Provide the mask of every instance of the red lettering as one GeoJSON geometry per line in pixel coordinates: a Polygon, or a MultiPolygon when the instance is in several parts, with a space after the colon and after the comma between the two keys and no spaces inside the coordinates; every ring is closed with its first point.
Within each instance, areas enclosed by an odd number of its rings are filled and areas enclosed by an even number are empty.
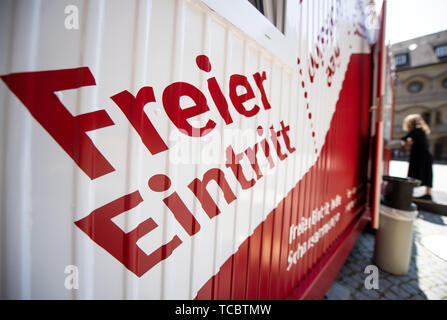
{"type": "Polygon", "coordinates": [[[175,218],[189,235],[191,236],[197,233],[200,229],[200,225],[192,214],[181,199],[175,191],[174,193],[162,200],[173,214],[175,218]]]}
{"type": "MultiPolygon", "coordinates": [[[[271,170],[274,166],[274,162],[272,157],[270,153],[270,148],[266,138],[262,139],[264,140],[261,140],[260,144],[263,150],[265,156],[269,163],[269,166],[271,170]]],[[[257,134],[262,137],[264,130],[261,126],[258,126],[257,130],[257,134]]]]}
{"type": "Polygon", "coordinates": [[[187,119],[191,118],[209,111],[205,96],[203,94],[199,89],[192,85],[184,82],[176,82],[165,88],[162,99],[164,108],[168,116],[175,126],[183,132],[190,136],[203,136],[209,133],[216,125],[215,121],[209,120],[205,126],[201,128],[194,128],[188,123],[187,119]],[[195,105],[181,110],[180,103],[180,98],[183,96],[188,96],[194,101],[195,105]]]}
{"type": "Polygon", "coordinates": [[[272,157],[270,152],[270,148],[266,138],[260,142],[260,144],[263,150],[265,156],[269,163],[269,166],[271,170],[275,165],[272,157]]]}
{"type": "Polygon", "coordinates": [[[226,162],[225,166],[231,169],[236,179],[237,179],[241,186],[243,190],[251,188],[256,182],[254,179],[252,179],[248,181],[245,176],[243,172],[243,169],[239,162],[243,158],[244,154],[245,153],[241,153],[236,155],[233,150],[232,146],[228,146],[226,150],[226,162]]]}
{"type": "Polygon", "coordinates": [[[258,88],[261,94],[261,99],[265,110],[272,108],[267,98],[264,87],[263,86],[263,81],[267,80],[266,79],[266,73],[264,70],[262,73],[262,77],[259,73],[255,73],[253,76],[253,77],[258,88]]]}
{"type": "Polygon", "coordinates": [[[254,98],[255,96],[253,90],[248,82],[247,78],[242,75],[235,74],[230,77],[230,89],[229,87],[230,94],[230,98],[236,110],[241,114],[247,117],[251,117],[257,114],[260,109],[260,107],[255,104],[251,110],[247,110],[244,105],[245,102],[254,98]],[[238,95],[236,90],[239,85],[245,88],[246,92],[240,95],[238,95]]]}
{"type": "Polygon", "coordinates": [[[334,53],[336,58],[338,58],[340,55],[340,49],[338,46],[334,48],[334,53]]]}
{"type": "Polygon", "coordinates": [[[254,148],[248,147],[245,152],[250,162],[252,167],[256,174],[257,178],[258,181],[263,175],[261,171],[258,163],[257,154],[258,148],[258,144],[255,144],[254,148]]]}
{"type": "Polygon", "coordinates": [[[286,158],[287,158],[287,154],[282,153],[281,146],[277,138],[277,137],[281,135],[281,132],[275,132],[273,126],[271,126],[270,129],[271,135],[270,137],[275,149],[277,153],[278,158],[282,161],[283,160],[286,158]]]}
{"type": "Polygon", "coordinates": [[[151,153],[153,155],[160,153],[168,149],[168,148],[149,119],[144,111],[145,105],[151,102],[156,102],[153,89],[152,87],[142,87],[135,98],[129,91],[123,91],[111,97],[111,98],[118,106],[138,133],[143,143],[151,153]]]}
{"type": "MultiPolygon", "coordinates": [[[[189,235],[192,236],[200,230],[200,225],[176,192],[173,192],[170,196],[166,197],[163,201],[173,214],[175,218],[189,235]]],[[[163,192],[168,190],[171,185],[171,181],[169,177],[163,174],[158,174],[151,177],[148,182],[148,185],[150,189],[156,192],[163,192]]]]}
{"type": "Polygon", "coordinates": [[[74,116],[67,110],[54,93],[60,91],[95,85],[95,80],[88,67],[80,68],[34,72],[16,73],[0,77],[26,107],[32,115],[75,162],[92,180],[114,171],[112,166],[96,147],[85,132],[113,125],[114,123],[105,110],[101,110],[74,116]]]}
{"type": "Polygon", "coordinates": [[[281,133],[287,149],[290,152],[288,153],[292,153],[297,150],[295,149],[297,148],[291,147],[290,143],[290,139],[287,133],[289,130],[290,132],[290,126],[285,126],[283,121],[280,122],[282,128],[281,133]]]}
{"type": "Polygon", "coordinates": [[[225,199],[228,204],[234,201],[236,197],[230,187],[225,177],[224,172],[219,169],[215,168],[207,171],[204,175],[202,180],[194,179],[188,186],[195,195],[200,202],[204,210],[210,218],[213,218],[222,212],[219,209],[209,193],[206,188],[210,181],[214,180],[222,190],[225,199]]]}
{"type": "Polygon", "coordinates": [[[214,77],[209,79],[208,80],[208,88],[210,92],[212,98],[221,116],[224,120],[227,125],[233,122],[233,121],[229,112],[228,108],[228,104],[215,78],[214,77]]]}
{"type": "Polygon", "coordinates": [[[158,225],[150,218],[139,224],[138,227],[130,232],[126,233],[114,223],[111,219],[118,215],[131,209],[139,205],[143,200],[139,192],[137,191],[119,198],[93,211],[86,217],[75,222],[78,227],[87,234],[90,238],[107,251],[118,260],[133,273],[140,277],[158,263],[171,255],[172,253],[182,242],[176,234],[168,243],[163,245],[149,255],[139,248],[136,242],[143,236],[155,229],[158,225]]]}

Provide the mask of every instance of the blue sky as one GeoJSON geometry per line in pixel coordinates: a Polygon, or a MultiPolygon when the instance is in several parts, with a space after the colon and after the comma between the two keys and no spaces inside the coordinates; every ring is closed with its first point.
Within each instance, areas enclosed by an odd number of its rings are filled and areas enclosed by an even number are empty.
{"type": "Polygon", "coordinates": [[[388,11],[387,18],[387,25],[386,42],[396,43],[447,29],[447,0],[388,0],[387,7],[388,11]]]}

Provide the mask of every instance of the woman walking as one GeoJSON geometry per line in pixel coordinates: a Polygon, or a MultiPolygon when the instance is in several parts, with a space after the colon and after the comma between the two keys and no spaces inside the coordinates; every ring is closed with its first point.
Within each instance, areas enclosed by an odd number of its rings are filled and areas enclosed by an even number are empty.
{"type": "Polygon", "coordinates": [[[432,164],[433,160],[428,148],[428,142],[427,137],[430,133],[430,128],[419,114],[411,114],[404,119],[403,126],[404,131],[409,133],[401,139],[405,141],[405,147],[410,150],[410,156],[408,173],[408,177],[414,178],[421,181],[421,186],[426,186],[426,194],[418,198],[422,199],[431,200],[431,192],[433,176],[432,164]]]}

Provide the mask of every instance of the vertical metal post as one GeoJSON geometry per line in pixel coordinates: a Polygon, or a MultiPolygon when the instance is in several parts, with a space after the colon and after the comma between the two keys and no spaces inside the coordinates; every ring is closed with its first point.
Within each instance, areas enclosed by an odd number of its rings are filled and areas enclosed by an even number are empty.
{"type": "Polygon", "coordinates": [[[379,225],[379,217],[380,197],[382,181],[383,163],[383,128],[384,124],[383,122],[382,107],[385,89],[386,60],[385,34],[386,22],[386,0],[384,0],[382,7],[381,18],[381,27],[379,41],[379,51],[378,76],[377,105],[376,139],[375,168],[374,187],[372,203],[372,228],[378,229],[379,225]]]}

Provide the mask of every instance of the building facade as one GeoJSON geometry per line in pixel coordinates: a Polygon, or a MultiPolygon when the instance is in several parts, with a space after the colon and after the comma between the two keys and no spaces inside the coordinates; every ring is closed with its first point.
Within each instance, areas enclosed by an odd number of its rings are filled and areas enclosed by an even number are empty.
{"type": "MultiPolygon", "coordinates": [[[[430,150],[434,157],[435,161],[447,162],[447,31],[440,32],[394,44],[390,47],[395,68],[395,111],[393,133],[393,138],[398,139],[405,135],[402,126],[403,119],[408,115],[416,113],[421,114],[431,129],[431,133],[428,137],[430,150]]],[[[394,157],[399,159],[406,158],[405,151],[395,151],[394,157]]]]}

